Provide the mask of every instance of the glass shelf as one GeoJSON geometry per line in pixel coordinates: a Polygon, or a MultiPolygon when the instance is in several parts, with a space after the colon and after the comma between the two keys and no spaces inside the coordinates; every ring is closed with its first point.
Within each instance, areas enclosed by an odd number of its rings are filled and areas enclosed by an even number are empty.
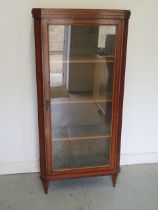
{"type": "Polygon", "coordinates": [[[50,52],[50,61],[51,59],[50,65],[56,64],[69,63],[97,63],[95,64],[100,63],[114,63],[114,56],[101,56],[97,55],[96,57],[81,57],[75,56],[70,58],[70,60],[63,60],[58,58],[59,56],[58,54],[58,56],[53,53],[50,52]]]}
{"type": "Polygon", "coordinates": [[[53,137],[53,141],[57,141],[70,140],[70,141],[77,140],[92,140],[96,139],[99,140],[105,138],[111,138],[111,135],[105,135],[101,136],[90,136],[76,137],[71,137],[63,138],[65,137],[61,138],[57,138],[53,137]]]}
{"type": "Polygon", "coordinates": [[[106,102],[110,102],[111,104],[112,100],[113,99],[100,99],[96,100],[98,99],[92,100],[88,99],[90,100],[81,100],[75,99],[77,100],[67,99],[55,99],[50,102],[53,104],[71,104],[86,103],[95,103],[96,104],[106,102]]]}

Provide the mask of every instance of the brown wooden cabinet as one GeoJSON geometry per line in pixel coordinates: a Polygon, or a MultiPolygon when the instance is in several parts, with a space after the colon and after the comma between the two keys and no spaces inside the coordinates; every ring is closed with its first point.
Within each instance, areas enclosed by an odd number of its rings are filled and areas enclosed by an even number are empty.
{"type": "Polygon", "coordinates": [[[45,193],[47,193],[50,180],[54,180],[72,178],[103,175],[111,175],[114,187],[120,168],[120,147],[124,82],[126,54],[126,49],[128,25],[128,20],[130,16],[130,11],[124,10],[103,10],[81,9],[33,9],[32,12],[34,20],[36,58],[36,69],[37,83],[38,105],[39,138],[40,146],[40,177],[44,187],[45,193]]]}

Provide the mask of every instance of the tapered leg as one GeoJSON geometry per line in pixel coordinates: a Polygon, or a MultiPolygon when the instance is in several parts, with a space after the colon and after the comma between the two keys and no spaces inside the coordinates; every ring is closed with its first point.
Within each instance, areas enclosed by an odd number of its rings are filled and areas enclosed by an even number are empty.
{"type": "Polygon", "coordinates": [[[118,173],[113,174],[111,175],[113,186],[114,188],[116,185],[116,184],[118,173]]]}
{"type": "Polygon", "coordinates": [[[45,194],[48,194],[49,181],[42,178],[41,179],[43,186],[45,194]]]}

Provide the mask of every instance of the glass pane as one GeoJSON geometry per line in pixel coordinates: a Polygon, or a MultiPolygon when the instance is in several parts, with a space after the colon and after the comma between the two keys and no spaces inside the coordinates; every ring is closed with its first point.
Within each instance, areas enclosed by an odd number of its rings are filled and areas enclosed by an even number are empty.
{"type": "Polygon", "coordinates": [[[115,41],[116,27],[114,26],[82,25],[49,25],[49,49],[50,71],[50,84],[51,106],[52,136],[53,170],[63,169],[102,166],[109,164],[109,158],[111,142],[112,105],[113,91],[114,64],[115,52],[115,41]]]}
{"type": "Polygon", "coordinates": [[[110,121],[106,118],[106,108],[108,107],[108,103],[89,103],[85,102],[87,103],[52,103],[51,107],[52,109],[52,133],[53,139],[57,140],[75,138],[81,137],[84,138],[92,138],[98,136],[106,137],[110,137],[111,133],[110,121]]]}
{"type": "Polygon", "coordinates": [[[57,169],[78,168],[94,166],[98,166],[105,165],[109,163],[110,142],[108,138],[101,139],[97,138],[99,139],[95,139],[89,140],[90,139],[80,140],[76,139],[75,141],[69,140],[65,141],[65,140],[58,141],[54,141],[53,145],[54,147],[53,162],[53,166],[56,170],[57,169]]]}

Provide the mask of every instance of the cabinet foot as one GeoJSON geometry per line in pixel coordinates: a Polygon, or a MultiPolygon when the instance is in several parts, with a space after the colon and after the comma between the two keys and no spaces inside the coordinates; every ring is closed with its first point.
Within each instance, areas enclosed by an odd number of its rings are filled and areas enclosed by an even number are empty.
{"type": "Polygon", "coordinates": [[[111,175],[113,186],[114,188],[116,185],[116,184],[118,173],[113,174],[111,175]]]}
{"type": "Polygon", "coordinates": [[[41,178],[41,179],[43,186],[45,194],[48,194],[49,181],[41,178]]]}

